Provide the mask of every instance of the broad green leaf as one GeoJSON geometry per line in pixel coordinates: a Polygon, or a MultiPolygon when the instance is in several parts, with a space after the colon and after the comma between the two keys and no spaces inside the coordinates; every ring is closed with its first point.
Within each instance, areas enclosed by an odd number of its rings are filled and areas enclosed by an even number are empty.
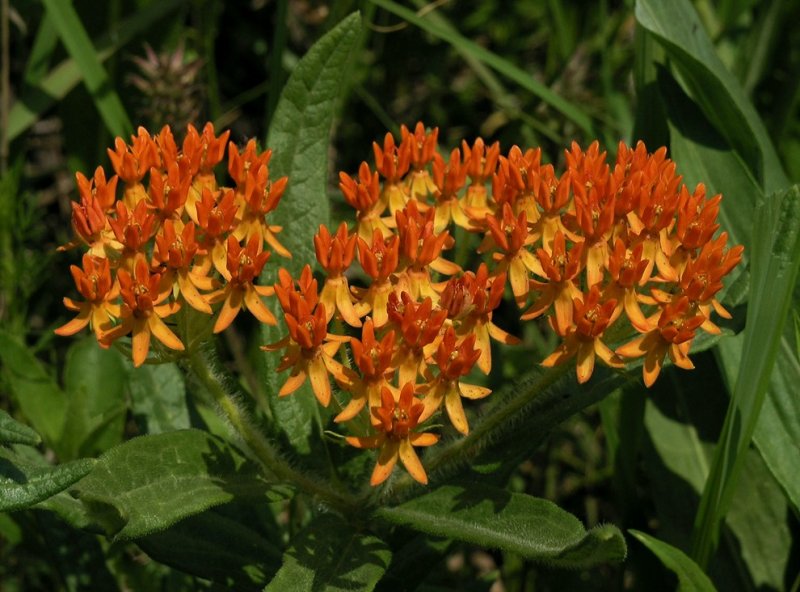
{"type": "Polygon", "coordinates": [[[656,555],[664,565],[678,576],[679,583],[678,590],[682,592],[715,592],[715,588],[708,577],[691,558],[680,550],[643,532],[631,529],[629,532],[656,555]]]}
{"type": "Polygon", "coordinates": [[[655,0],[637,0],[635,12],[638,23],[656,37],[667,53],[689,91],[718,131],[738,153],[767,193],[783,189],[788,185],[788,181],[763,123],[736,79],[725,67],[715,52],[714,48],[689,0],[673,0],[666,2],[655,0]]]}
{"type": "Polygon", "coordinates": [[[588,137],[596,137],[592,120],[582,108],[566,100],[548,87],[534,78],[531,74],[483,47],[465,38],[455,31],[434,21],[421,17],[412,10],[390,0],[371,0],[372,2],[431,34],[449,43],[462,52],[469,53],[472,57],[481,61],[521,86],[564,115],[584,131],[588,137]]]}
{"type": "Polygon", "coordinates": [[[53,446],[58,440],[63,427],[67,401],[64,394],[36,357],[10,334],[0,329],[0,358],[16,406],[48,445],[53,446]]]}
{"type": "Polygon", "coordinates": [[[626,553],[625,539],[614,525],[601,525],[587,531],[577,518],[547,500],[476,484],[471,486],[447,485],[397,506],[380,508],[376,512],[376,516],[391,523],[408,527],[431,535],[449,537],[484,547],[496,548],[515,553],[525,558],[559,567],[580,568],[624,560],[626,553]]]}
{"type": "Polygon", "coordinates": [[[137,437],[106,452],[89,475],[76,486],[77,496],[87,509],[89,516],[109,535],[117,539],[135,538],[163,530],[181,519],[239,498],[245,498],[264,501],[267,494],[281,495],[280,490],[274,487],[259,474],[255,466],[224,441],[199,430],[182,430],[169,433],[137,437]]]}
{"type": "Polygon", "coordinates": [[[0,408],[0,444],[24,444],[32,446],[38,445],[42,440],[37,433],[29,427],[15,420],[5,411],[0,408]]]}
{"type": "MultiPolygon", "coordinates": [[[[9,115],[7,134],[9,141],[13,140],[35,123],[55,102],[65,97],[82,79],[83,74],[75,60],[70,58],[62,62],[41,79],[35,87],[23,89],[22,96],[13,103],[9,115]]],[[[120,23],[118,27],[96,40],[97,46],[96,55],[101,62],[106,60],[124,45],[182,4],[187,0],[160,0],[159,2],[151,3],[120,23]]],[[[51,19],[45,19],[46,26],[53,29],[44,32],[55,38],[51,19]]],[[[35,54],[39,56],[46,52],[43,50],[35,54]]],[[[38,69],[32,81],[38,78],[38,69]]]]}
{"type": "Polygon", "coordinates": [[[392,548],[392,559],[388,570],[378,584],[376,589],[382,592],[392,592],[396,590],[416,590],[431,574],[442,561],[454,543],[452,539],[437,537],[432,537],[422,534],[415,534],[409,537],[401,547],[393,541],[392,548]]]}
{"type": "MultiPolygon", "coordinates": [[[[721,380],[711,355],[697,358],[692,380],[683,380],[678,371],[668,371],[648,395],[644,422],[653,445],[646,447],[645,465],[652,485],[652,495],[661,526],[658,535],[663,540],[685,551],[690,548],[690,533],[702,490],[708,476],[714,447],[728,399],[719,388],[721,380]]],[[[741,481],[733,499],[718,551],[710,565],[710,574],[720,589],[735,591],[763,587],[781,588],[791,551],[791,536],[787,524],[789,510],[785,496],[756,451],[751,449],[745,457],[747,478],[741,481]]]]}
{"type": "Polygon", "coordinates": [[[94,459],[82,459],[55,466],[30,462],[4,447],[0,447],[0,511],[11,511],[26,508],[50,497],[65,489],[80,479],[90,471],[95,463],[94,459]]]}
{"type": "Polygon", "coordinates": [[[64,430],[61,440],[64,459],[92,456],[99,454],[122,441],[127,407],[123,390],[126,374],[126,367],[121,355],[116,349],[101,349],[93,336],[86,336],[69,347],[64,373],[65,390],[68,398],[65,423],[68,428],[64,430]]]}
{"type": "Polygon", "coordinates": [[[743,468],[745,455],[751,441],[766,393],[784,330],[800,263],[800,189],[796,186],[764,200],[756,207],[751,254],[751,291],[741,360],[730,404],[696,520],[693,555],[701,566],[707,563],[718,540],[720,527],[729,507],[743,468]]]}
{"type": "Polygon", "coordinates": [[[211,580],[229,589],[244,590],[261,590],[279,568],[281,556],[280,550],[252,528],[217,512],[214,509],[183,519],[166,530],[137,539],[137,544],[153,559],[192,575],[211,580]]]}
{"type": "Polygon", "coordinates": [[[127,136],[133,129],[122,103],[117,95],[96,51],[74,8],[69,0],[42,0],[49,15],[65,47],[80,69],[85,83],[109,132],[116,136],[127,136]]]}
{"type": "Polygon", "coordinates": [[[131,403],[134,417],[144,433],[155,434],[189,428],[190,422],[186,399],[186,391],[183,374],[175,364],[144,365],[130,370],[127,386],[131,397],[131,403]]]}
{"type": "Polygon", "coordinates": [[[370,592],[385,572],[391,560],[391,551],[385,543],[373,535],[359,532],[341,518],[327,514],[318,517],[302,532],[296,537],[284,555],[283,564],[264,592],[334,592],[338,591],[361,592],[370,592]]]}
{"type": "MultiPolygon", "coordinates": [[[[272,179],[288,175],[289,182],[280,204],[269,220],[284,227],[278,238],[293,255],[292,259],[270,264],[260,283],[268,285],[275,282],[277,265],[285,266],[296,278],[304,265],[315,261],[313,238],[321,224],[329,223],[329,206],[327,198],[327,158],[332,124],[344,78],[351,69],[350,56],[361,31],[361,18],[357,12],[343,20],[313,46],[295,67],[283,91],[270,124],[267,146],[273,150],[270,171],[272,179]]],[[[277,394],[286,376],[275,373],[279,358],[277,354],[268,352],[263,357],[262,375],[270,395],[271,410],[277,426],[300,455],[310,455],[312,447],[312,432],[318,420],[318,406],[308,384],[290,396],[278,399],[277,394]]],[[[284,328],[264,326],[262,334],[265,343],[277,342],[285,332],[284,328]]],[[[272,301],[273,311],[278,319],[283,319],[277,301],[272,301]]]]}

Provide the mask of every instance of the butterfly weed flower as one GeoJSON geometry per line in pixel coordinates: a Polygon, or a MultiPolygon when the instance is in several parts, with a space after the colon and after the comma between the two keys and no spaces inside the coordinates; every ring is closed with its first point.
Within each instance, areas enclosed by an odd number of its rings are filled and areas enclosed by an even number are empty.
{"type": "Polygon", "coordinates": [[[358,236],[358,258],[361,266],[369,280],[369,286],[365,288],[351,285],[351,291],[358,297],[358,302],[355,306],[356,314],[360,317],[372,312],[374,327],[383,327],[389,319],[387,309],[389,295],[396,290],[391,278],[397,269],[399,258],[399,237],[393,234],[388,238],[384,239],[380,230],[375,228],[370,243],[358,236]]]}
{"type": "Polygon", "coordinates": [[[421,484],[428,484],[428,478],[423,466],[414,448],[430,446],[438,442],[439,436],[431,433],[414,431],[417,426],[425,405],[415,396],[415,388],[412,382],[404,383],[397,400],[389,388],[383,387],[381,391],[381,405],[371,408],[371,414],[376,420],[373,424],[378,433],[372,436],[351,436],[346,438],[347,443],[358,448],[379,449],[378,458],[370,479],[370,484],[375,487],[387,480],[399,459],[410,475],[421,484]]]}
{"type": "Polygon", "coordinates": [[[64,325],[56,329],[55,333],[62,336],[68,336],[73,335],[88,325],[94,332],[97,338],[101,340],[105,332],[111,328],[113,319],[120,316],[120,306],[114,303],[119,293],[119,286],[112,282],[109,259],[99,258],[87,253],[82,258],[82,268],[75,265],[70,266],[70,270],[78,290],[84,298],[84,302],[77,302],[69,298],[64,297],[64,303],[67,308],[78,313],[76,317],[64,325]]]}
{"type": "Polygon", "coordinates": [[[345,273],[352,263],[357,242],[357,234],[349,234],[346,222],[342,222],[333,236],[325,225],[320,225],[318,233],[313,237],[317,260],[326,272],[326,280],[320,295],[320,300],[327,311],[327,321],[331,320],[337,311],[343,320],[352,327],[361,327],[361,322],[354,306],[354,302],[345,273]]]}

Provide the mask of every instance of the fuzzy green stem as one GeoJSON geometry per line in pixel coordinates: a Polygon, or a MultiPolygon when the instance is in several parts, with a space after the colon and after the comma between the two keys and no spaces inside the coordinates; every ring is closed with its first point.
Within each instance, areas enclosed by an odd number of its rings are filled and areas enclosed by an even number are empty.
{"type": "Polygon", "coordinates": [[[191,370],[212,396],[233,429],[263,466],[278,479],[293,485],[305,492],[322,500],[341,511],[351,513],[354,509],[354,500],[349,496],[333,490],[327,483],[315,480],[295,470],[284,461],[272,445],[256,427],[236,400],[236,395],[230,392],[220,381],[215,357],[210,347],[206,346],[189,351],[187,356],[191,370]]]}

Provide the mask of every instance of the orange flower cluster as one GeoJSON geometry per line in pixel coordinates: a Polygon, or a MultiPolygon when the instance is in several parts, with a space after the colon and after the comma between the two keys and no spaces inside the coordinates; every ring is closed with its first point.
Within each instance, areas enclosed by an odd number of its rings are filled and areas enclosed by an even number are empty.
{"type": "Polygon", "coordinates": [[[290,335],[268,349],[286,349],[281,368],[293,370],[280,394],[293,393],[308,377],[319,402],[327,406],[331,398],[331,376],[350,397],[334,421],[348,422],[367,409],[375,435],[347,437],[349,443],[360,448],[381,448],[371,481],[374,486],[387,479],[398,458],[417,481],[428,482],[413,446],[429,446],[438,439],[419,426],[443,408],[455,430],[467,435],[469,428],[462,401],[489,396],[489,389],[461,382],[474,366],[488,374],[492,365],[490,337],[509,345],[519,341],[492,323],[507,283],[524,320],[546,316],[562,342],[542,363],[548,367],[577,358],[577,379],[582,383],[590,379],[597,358],[611,367],[623,368],[626,360],[644,356],[644,381],[649,387],[658,376],[666,355],[681,368],[692,368],[687,352],[698,328],[717,334],[710,311],[729,316],[715,298],[723,278],[741,259],[742,247],[727,248],[727,234],[716,235],[720,196],[708,198],[702,184],[690,193],[663,148],[650,155],[641,142],[633,150],[620,143],[616,162],[610,163],[595,141],[585,152],[575,143],[566,153],[566,170],[558,176],[553,165],[542,164],[540,150],[513,148],[503,155],[497,143],[487,147],[481,139],[451,151],[447,160],[436,151],[438,129],[427,131],[420,122],[413,131],[403,127],[400,143],[387,133],[382,145],[374,143],[374,164],[362,163],[356,176],[340,173],[340,190],[355,212],[355,224],[341,223],[334,234],[323,225],[314,239],[317,259],[326,276],[320,292],[308,266],[296,282],[284,271],[277,287],[290,335]],[[479,236],[477,270],[465,271],[443,255],[454,245],[453,225],[479,236]],[[352,369],[334,360],[348,338],[328,333],[328,322],[335,317],[362,333],[349,338],[352,369]],[[634,331],[640,335],[613,350],[606,343],[609,328],[625,320],[627,329],[615,341],[634,331]],[[349,285],[358,275],[366,281],[349,285]]]}
{"type": "Polygon", "coordinates": [[[55,332],[60,335],[71,335],[90,325],[103,348],[122,336],[131,334],[134,366],[140,366],[146,360],[152,335],[171,350],[183,350],[185,346],[165,321],[185,304],[203,313],[213,314],[212,305],[221,302],[214,326],[215,333],[227,328],[243,307],[264,323],[273,324],[277,322],[260,297],[273,294],[273,288],[253,284],[271,254],[264,247],[265,242],[280,255],[291,256],[275,237],[280,228],[268,224],[268,215],[278,205],[288,179],[269,180],[270,151],[259,151],[252,139],[242,151],[228,141],[229,132],[216,136],[211,123],[200,132],[190,125],[180,148],[168,126],[153,137],[141,127],[128,145],[120,137],[108,152],[115,173],[109,180],[100,166],[91,179],[76,173],[80,201],[72,203],[72,224],[77,239],[65,247],[84,245],[87,249],[80,267],[74,265],[70,268],[83,302],[65,298],[65,305],[79,314],[55,332]],[[227,153],[228,171],[234,186],[226,187],[219,185],[214,170],[227,153]]]}
{"type": "Polygon", "coordinates": [[[381,449],[370,482],[376,486],[388,478],[399,459],[414,479],[426,484],[427,476],[414,447],[434,445],[439,437],[424,430],[423,424],[442,410],[458,433],[470,433],[463,400],[485,398],[489,389],[463,381],[475,368],[487,375],[492,367],[491,339],[510,345],[520,341],[493,323],[507,286],[525,321],[545,317],[562,342],[541,364],[549,367],[575,359],[578,382],[589,381],[597,358],[610,367],[623,368],[628,360],[644,357],[643,378],[648,387],[655,381],[667,356],[679,367],[692,368],[687,352],[698,330],[719,333],[710,313],[730,317],[716,299],[724,278],[741,260],[742,246],[727,247],[727,234],[717,234],[721,196],[707,197],[703,184],[689,192],[663,148],[651,154],[641,142],[633,149],[621,143],[613,163],[595,142],[584,151],[575,143],[565,152],[566,168],[560,175],[551,164],[542,164],[540,149],[500,151],[499,144],[463,143],[446,157],[437,152],[438,131],[419,124],[412,130],[402,126],[399,144],[390,133],[374,148],[374,164],[362,163],[356,175],[340,174],[339,188],[355,214],[352,226],[343,221],[334,232],[322,224],[313,240],[322,277],[316,279],[308,264],[296,278],[282,268],[274,287],[253,284],[272,251],[291,257],[275,236],[280,229],[267,221],[283,194],[287,179],[269,180],[270,151],[258,152],[253,140],[241,151],[207,125],[201,134],[191,127],[179,150],[168,127],[152,138],[142,129],[129,146],[119,139],[109,153],[116,174],[108,181],[101,167],[90,180],[78,174],[80,201],[73,204],[73,228],[88,252],[72,272],[83,302],[64,300],[79,315],[56,332],[67,336],[90,324],[103,347],[122,335],[132,334],[134,364],[144,363],[152,334],[167,347],[179,350],[184,346],[164,321],[184,304],[208,314],[222,301],[213,330],[222,331],[244,307],[265,324],[277,322],[260,297],[275,293],[289,334],[263,349],[282,353],[279,369],[291,371],[278,395],[290,395],[308,380],[320,405],[330,405],[334,383],[347,394],[334,420],[339,424],[367,414],[372,434],[346,438],[353,447],[381,449]],[[444,255],[454,247],[455,226],[461,241],[474,241],[473,270],[464,270],[444,255]],[[227,148],[231,188],[219,186],[213,171],[227,148]],[[328,332],[334,318],[343,333],[349,325],[350,336],[328,332]],[[116,198],[119,178],[123,183],[122,199],[116,198]]]}

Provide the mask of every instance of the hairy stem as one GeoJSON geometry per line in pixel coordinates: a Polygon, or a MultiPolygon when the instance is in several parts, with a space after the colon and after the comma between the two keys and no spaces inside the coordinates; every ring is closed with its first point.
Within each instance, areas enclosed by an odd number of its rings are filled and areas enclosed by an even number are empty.
{"type": "Polygon", "coordinates": [[[256,427],[236,400],[237,395],[227,388],[220,379],[219,365],[211,345],[189,350],[187,357],[191,369],[200,382],[205,386],[234,430],[264,467],[277,478],[294,486],[308,494],[318,498],[339,510],[348,513],[353,511],[354,501],[350,496],[334,490],[325,482],[311,478],[294,469],[282,458],[277,450],[256,427]]]}

